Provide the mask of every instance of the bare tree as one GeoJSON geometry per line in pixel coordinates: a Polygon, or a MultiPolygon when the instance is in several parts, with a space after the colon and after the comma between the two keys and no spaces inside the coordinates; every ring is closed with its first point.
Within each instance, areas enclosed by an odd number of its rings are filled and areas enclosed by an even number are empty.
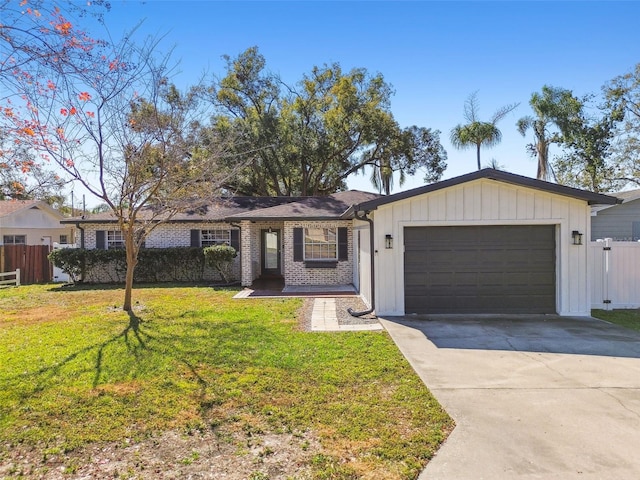
{"type": "MultiPolygon", "coordinates": [[[[133,276],[141,245],[152,230],[182,211],[194,208],[220,194],[220,188],[234,172],[225,169],[222,175],[215,162],[225,154],[225,145],[213,139],[205,149],[198,146],[200,119],[205,117],[195,95],[181,93],[169,80],[171,73],[168,56],[159,56],[157,39],[149,39],[137,45],[134,41],[135,31],[119,42],[94,41],[79,31],[65,18],[57,17],[54,29],[60,36],[59,55],[39,56],[24,59],[11,72],[10,86],[17,100],[2,115],[3,126],[14,140],[38,152],[40,161],[55,165],[67,179],[78,182],[113,213],[123,234],[126,251],[127,268],[123,310],[132,311],[133,276]]],[[[32,16],[28,21],[37,22],[40,17],[32,16]]]]}

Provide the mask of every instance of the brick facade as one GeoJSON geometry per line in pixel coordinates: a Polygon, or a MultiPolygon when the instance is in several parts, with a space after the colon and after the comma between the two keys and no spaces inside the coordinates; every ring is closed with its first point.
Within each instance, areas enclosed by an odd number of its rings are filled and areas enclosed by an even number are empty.
{"type": "MultiPolygon", "coordinates": [[[[146,248],[187,247],[191,245],[190,230],[195,229],[199,230],[216,229],[241,229],[240,242],[240,253],[234,262],[233,269],[234,278],[240,279],[243,286],[250,286],[262,273],[262,231],[271,229],[280,231],[280,250],[281,254],[280,267],[286,285],[347,285],[353,283],[353,222],[349,220],[341,221],[263,221],[259,222],[243,221],[238,226],[220,222],[212,222],[208,223],[192,222],[169,223],[158,226],[146,239],[146,248]],[[348,260],[337,262],[335,268],[312,268],[309,262],[295,262],[293,254],[293,228],[315,228],[331,228],[346,227],[348,242],[348,260]]],[[[90,249],[96,248],[96,231],[117,229],[113,224],[85,224],[84,228],[85,248],[90,249]]],[[[95,282],[114,282],[114,272],[88,272],[87,278],[95,282]]],[[[207,267],[204,273],[204,279],[212,281],[220,280],[218,273],[207,267]]]]}
{"type": "Polygon", "coordinates": [[[352,220],[346,221],[298,221],[286,222],[284,226],[284,246],[283,251],[285,284],[290,285],[347,285],[353,283],[353,261],[352,220]],[[308,263],[294,261],[293,250],[293,228],[337,228],[346,226],[348,242],[348,259],[344,261],[338,261],[335,268],[310,268],[308,263]]]}

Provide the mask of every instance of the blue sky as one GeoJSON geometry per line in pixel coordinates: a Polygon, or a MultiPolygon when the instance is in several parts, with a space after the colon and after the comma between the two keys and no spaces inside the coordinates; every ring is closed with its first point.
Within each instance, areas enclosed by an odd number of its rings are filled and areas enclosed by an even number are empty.
{"type": "MultiPolygon", "coordinates": [[[[475,150],[455,151],[448,141],[450,129],[463,121],[463,102],[474,91],[478,91],[481,118],[488,119],[498,107],[520,101],[520,106],[498,124],[504,136],[500,146],[482,150],[483,164],[494,158],[510,172],[533,177],[536,171],[536,161],[528,156],[524,146],[531,138],[523,138],[514,127],[517,119],[530,113],[528,98],[546,84],[572,89],[575,94],[598,93],[605,82],[632,69],[640,60],[640,2],[519,2],[452,2],[404,1],[241,2],[149,0],[145,2],[115,0],[104,20],[114,38],[144,20],[140,34],[166,35],[162,48],[174,47],[174,59],[180,61],[179,72],[174,81],[185,86],[196,81],[204,70],[219,75],[224,74],[222,55],[235,56],[249,47],[257,45],[266,59],[268,69],[279,74],[286,83],[295,83],[315,65],[339,62],[344,70],[362,66],[372,73],[381,73],[394,88],[391,109],[400,126],[416,125],[440,130],[442,142],[449,155],[445,179],[475,170],[475,150]]],[[[372,190],[367,175],[349,179],[350,188],[372,190]]],[[[396,182],[394,192],[422,185],[422,175],[417,175],[400,188],[396,182]]]]}

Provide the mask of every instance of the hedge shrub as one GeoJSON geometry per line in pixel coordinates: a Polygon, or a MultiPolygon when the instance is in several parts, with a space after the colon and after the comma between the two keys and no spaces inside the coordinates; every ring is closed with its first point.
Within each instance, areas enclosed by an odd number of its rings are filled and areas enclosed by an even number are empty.
{"type": "Polygon", "coordinates": [[[232,276],[232,267],[233,261],[237,256],[237,252],[233,247],[226,245],[216,245],[204,248],[204,255],[206,264],[216,269],[220,274],[226,283],[231,283],[233,279],[232,276]]]}
{"type": "MultiPolygon", "coordinates": [[[[195,282],[203,281],[205,269],[205,258],[203,249],[199,247],[175,247],[171,248],[161,248],[140,249],[138,257],[138,262],[133,279],[137,282],[195,282]]],[[[119,283],[124,281],[126,270],[126,257],[124,249],[103,250],[99,249],[68,249],[52,250],[48,259],[57,267],[68,273],[74,283],[84,280],[93,272],[99,272],[112,282],[119,283]]]]}

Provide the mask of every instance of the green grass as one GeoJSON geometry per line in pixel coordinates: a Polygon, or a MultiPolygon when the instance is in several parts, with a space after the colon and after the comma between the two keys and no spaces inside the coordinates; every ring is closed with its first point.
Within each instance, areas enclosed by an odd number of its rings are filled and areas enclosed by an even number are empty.
{"type": "Polygon", "coordinates": [[[592,312],[592,316],[605,320],[630,329],[640,331],[640,309],[627,309],[609,310],[611,311],[594,309],[592,312]]]}
{"type": "Polygon", "coordinates": [[[315,478],[348,479],[368,474],[378,478],[414,479],[452,428],[452,422],[409,366],[385,332],[311,333],[299,330],[297,316],[302,303],[296,299],[233,300],[233,292],[202,287],[142,288],[133,292],[139,306],[131,318],[119,308],[123,293],[121,289],[59,289],[50,285],[0,289],[0,443],[27,445],[47,451],[70,451],[91,443],[142,439],[169,429],[188,431],[229,428],[281,432],[313,431],[323,446],[312,462],[315,478]]]}

